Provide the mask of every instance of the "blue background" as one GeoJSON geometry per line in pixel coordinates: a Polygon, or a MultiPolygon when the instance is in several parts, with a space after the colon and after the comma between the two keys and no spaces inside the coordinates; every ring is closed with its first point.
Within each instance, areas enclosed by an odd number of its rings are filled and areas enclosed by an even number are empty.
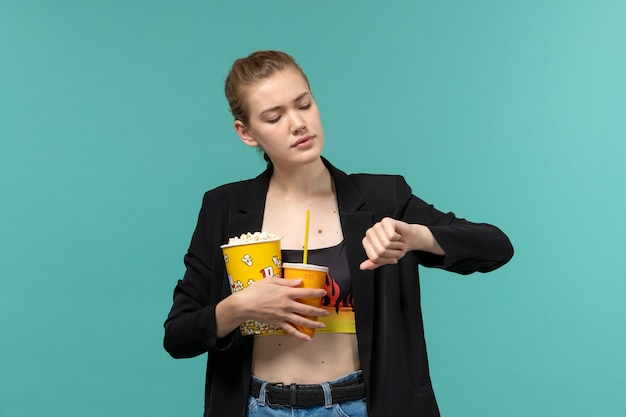
{"type": "Polygon", "coordinates": [[[170,307],[173,287],[184,271],[182,262],[205,190],[224,183],[254,176],[264,168],[263,160],[235,137],[222,83],[233,60],[258,49],[282,49],[294,55],[307,73],[321,109],[326,135],[325,156],[345,171],[403,174],[421,198],[471,220],[492,222],[507,232],[517,249],[513,261],[493,274],[463,277],[435,270],[422,270],[424,316],[434,385],[444,417],[626,416],[626,306],[626,269],[624,265],[626,150],[626,3],[618,0],[445,1],[191,1],[2,0],[0,8],[0,417],[198,416],[202,415],[205,357],[175,361],[162,350],[162,324],[170,307]]]}

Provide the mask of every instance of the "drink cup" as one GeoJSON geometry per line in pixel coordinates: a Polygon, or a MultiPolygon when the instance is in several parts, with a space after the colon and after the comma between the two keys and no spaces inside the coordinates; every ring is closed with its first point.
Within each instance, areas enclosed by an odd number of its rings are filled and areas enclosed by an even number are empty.
{"type": "MultiPolygon", "coordinates": [[[[265,278],[280,275],[282,264],[280,238],[272,238],[270,239],[228,244],[221,246],[231,290],[234,293],[242,290],[265,278]]],[[[242,335],[257,335],[282,332],[281,328],[253,320],[248,320],[241,324],[240,328],[242,335]]]]}
{"type": "MultiPolygon", "coordinates": [[[[310,264],[292,263],[283,263],[283,278],[288,279],[295,279],[302,278],[301,288],[308,288],[323,289],[328,271],[328,267],[310,264]]],[[[315,307],[321,307],[321,297],[314,297],[312,298],[306,298],[298,299],[298,301],[315,307]]],[[[315,335],[315,329],[293,324],[300,331],[312,337],[315,335]]],[[[313,316],[303,315],[303,316],[312,320],[317,320],[317,316],[313,316]]]]}

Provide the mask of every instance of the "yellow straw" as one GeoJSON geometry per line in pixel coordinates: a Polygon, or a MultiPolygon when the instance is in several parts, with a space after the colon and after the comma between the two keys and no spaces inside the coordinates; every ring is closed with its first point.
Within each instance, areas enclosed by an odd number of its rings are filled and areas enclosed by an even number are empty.
{"type": "Polygon", "coordinates": [[[305,230],[304,243],[303,260],[303,264],[307,264],[308,252],[308,243],[309,231],[310,215],[310,211],[308,210],[306,211],[305,230]]]}

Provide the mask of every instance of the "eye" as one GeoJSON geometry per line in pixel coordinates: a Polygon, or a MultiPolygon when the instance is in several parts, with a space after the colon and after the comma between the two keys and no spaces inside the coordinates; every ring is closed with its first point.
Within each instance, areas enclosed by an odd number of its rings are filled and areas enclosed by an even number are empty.
{"type": "Polygon", "coordinates": [[[306,104],[299,107],[302,110],[307,110],[311,107],[311,103],[310,102],[306,104]]]}
{"type": "Polygon", "coordinates": [[[281,116],[279,115],[272,119],[267,120],[268,123],[273,124],[277,123],[280,120],[281,116]]]}

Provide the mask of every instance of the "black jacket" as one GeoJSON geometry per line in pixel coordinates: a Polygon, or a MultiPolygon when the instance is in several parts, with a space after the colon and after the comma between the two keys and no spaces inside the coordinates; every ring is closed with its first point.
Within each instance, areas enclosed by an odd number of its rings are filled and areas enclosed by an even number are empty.
{"type": "MultiPolygon", "coordinates": [[[[360,361],[365,379],[369,417],[410,416],[436,417],[439,413],[430,381],[420,303],[418,264],[430,267],[437,267],[462,274],[491,271],[505,264],[514,254],[509,238],[493,225],[473,223],[439,211],[413,195],[410,188],[401,176],[359,174],[347,175],[324,160],[334,181],[351,274],[360,361]],[[386,216],[408,222],[427,225],[447,255],[440,256],[418,251],[406,254],[398,264],[380,267],[373,271],[361,271],[358,264],[367,258],[361,243],[367,229],[386,216]]],[[[222,340],[216,337],[215,307],[219,301],[231,294],[220,245],[226,243],[229,237],[261,230],[265,200],[272,168],[253,179],[225,185],[206,193],[188,252],[185,257],[186,273],[175,288],[173,306],[165,323],[164,348],[175,358],[193,357],[208,352],[204,417],[233,417],[245,415],[249,388],[253,337],[243,337],[237,328],[222,340]]]]}

